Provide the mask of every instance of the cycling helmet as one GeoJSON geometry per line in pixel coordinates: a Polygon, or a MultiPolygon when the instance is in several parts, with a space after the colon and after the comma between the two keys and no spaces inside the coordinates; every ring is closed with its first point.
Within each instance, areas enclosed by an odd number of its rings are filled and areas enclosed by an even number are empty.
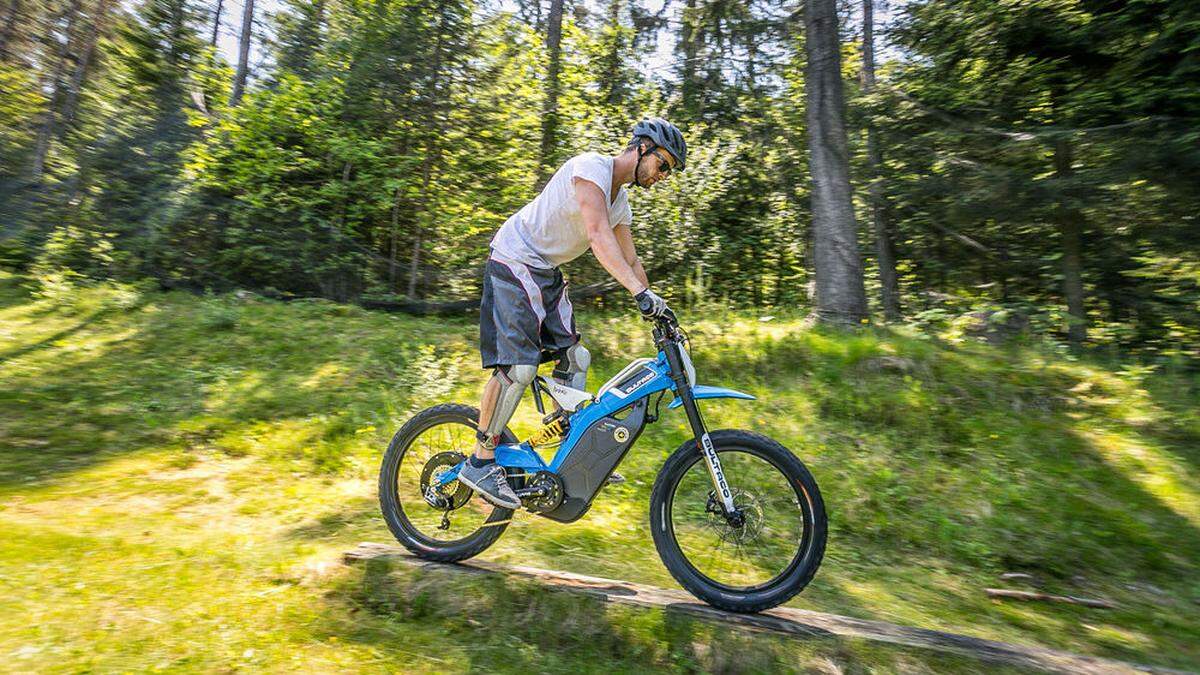
{"type": "Polygon", "coordinates": [[[667,150],[677,161],[677,165],[674,170],[681,171],[685,168],[687,152],[687,145],[681,132],[675,125],[662,118],[655,117],[641,120],[633,127],[632,134],[634,138],[641,137],[647,137],[658,146],[667,150]]]}

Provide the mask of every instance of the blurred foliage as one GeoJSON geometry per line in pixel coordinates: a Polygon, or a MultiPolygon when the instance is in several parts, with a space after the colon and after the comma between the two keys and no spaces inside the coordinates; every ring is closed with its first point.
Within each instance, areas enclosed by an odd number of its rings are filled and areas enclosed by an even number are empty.
{"type": "MultiPolygon", "coordinates": [[[[475,297],[490,235],[537,189],[547,68],[546,3],[444,2],[424,0],[288,0],[260,19],[252,87],[236,108],[227,104],[233,69],[204,38],[211,33],[214,5],[200,0],[2,0],[0,36],[0,262],[11,269],[83,282],[147,279],[189,291],[247,289],[279,296],[456,300],[475,297]]],[[[1047,2],[907,2],[879,26],[878,85],[869,96],[859,88],[859,6],[845,4],[843,31],[852,163],[860,222],[868,223],[866,127],[876,128],[882,152],[881,180],[907,322],[962,321],[976,312],[1020,312],[1039,333],[1157,359],[1195,358],[1200,347],[1200,288],[1193,273],[1200,197],[1198,10],[1190,1],[1067,3],[1047,2]]],[[[656,284],[677,304],[720,302],[746,308],[808,306],[812,271],[800,3],[769,1],[684,0],[660,5],[632,0],[578,0],[564,4],[557,116],[549,162],[583,151],[620,152],[632,121],[646,114],[665,114],[685,129],[693,151],[688,170],[650,191],[632,190],[638,248],[656,284]]],[[[860,244],[871,294],[880,294],[872,230],[863,226],[860,244]]],[[[590,256],[568,269],[578,286],[607,278],[590,256]]]]}
{"type": "Polygon", "coordinates": [[[1181,276],[1164,275],[1165,270],[1195,266],[1200,165],[1196,118],[1200,65],[1193,52],[1200,43],[1200,14],[1195,3],[1161,1],[1146,3],[979,2],[907,4],[891,32],[908,57],[888,63],[882,86],[861,108],[883,133],[887,201],[903,237],[898,243],[909,305],[930,309],[932,291],[1042,314],[1059,313],[1059,321],[1038,328],[1065,329],[1066,320],[1055,305],[1064,292],[1064,274],[1080,275],[1090,340],[1100,344],[1143,348],[1152,353],[1196,357],[1200,343],[1200,287],[1181,276]],[[1068,259],[1071,225],[1078,233],[1081,258],[1077,264],[1068,259]]]}

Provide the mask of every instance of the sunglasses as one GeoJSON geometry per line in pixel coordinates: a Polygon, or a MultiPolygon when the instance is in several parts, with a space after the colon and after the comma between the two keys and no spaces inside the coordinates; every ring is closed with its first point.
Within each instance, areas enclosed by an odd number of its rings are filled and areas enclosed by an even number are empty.
{"type": "Polygon", "coordinates": [[[654,148],[649,152],[656,156],[661,162],[659,169],[664,176],[668,175],[672,170],[671,163],[661,154],[659,152],[658,148],[654,148]]]}

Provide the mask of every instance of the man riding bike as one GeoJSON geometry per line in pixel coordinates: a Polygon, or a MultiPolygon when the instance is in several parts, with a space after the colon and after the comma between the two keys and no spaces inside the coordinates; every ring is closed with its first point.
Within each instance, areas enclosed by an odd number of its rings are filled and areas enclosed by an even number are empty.
{"type": "Polygon", "coordinates": [[[680,129],[662,118],[642,119],[633,127],[631,141],[620,155],[609,157],[592,151],[575,156],[563,164],[537,196],[504,223],[493,238],[485,272],[480,315],[480,337],[483,368],[494,370],[483,391],[475,451],[458,474],[458,480],[498,507],[517,508],[522,503],[507,482],[503,468],[495,462],[494,451],[525,390],[533,382],[544,351],[558,357],[552,378],[565,386],[585,390],[590,354],[580,341],[566,287],[559,266],[582,255],[589,247],[605,270],[633,296],[644,316],[660,317],[668,310],[665,301],[653,292],[635,248],[631,232],[632,217],[625,184],[647,188],[686,166],[687,146],[680,129]]]}

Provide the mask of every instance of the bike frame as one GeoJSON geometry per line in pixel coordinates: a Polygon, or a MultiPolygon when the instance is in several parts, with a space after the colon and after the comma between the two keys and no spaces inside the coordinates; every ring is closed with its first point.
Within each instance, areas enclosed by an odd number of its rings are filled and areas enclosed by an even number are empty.
{"type": "MultiPolygon", "coordinates": [[[[577,447],[581,438],[595,423],[655,394],[669,390],[676,396],[668,408],[683,407],[726,515],[736,512],[732,496],[696,400],[704,398],[724,398],[755,399],[752,395],[725,388],[702,385],[691,386],[685,363],[687,358],[671,325],[661,319],[654,330],[655,341],[660,350],[656,359],[645,363],[643,367],[652,372],[642,376],[634,388],[626,392],[620,387],[610,387],[593,403],[570,415],[568,436],[561,443],[548,465],[528,443],[498,445],[495,450],[496,461],[503,467],[531,472],[546,471],[557,474],[559,469],[577,447]]],[[[434,485],[440,486],[455,480],[462,464],[439,476],[434,485]]]]}

